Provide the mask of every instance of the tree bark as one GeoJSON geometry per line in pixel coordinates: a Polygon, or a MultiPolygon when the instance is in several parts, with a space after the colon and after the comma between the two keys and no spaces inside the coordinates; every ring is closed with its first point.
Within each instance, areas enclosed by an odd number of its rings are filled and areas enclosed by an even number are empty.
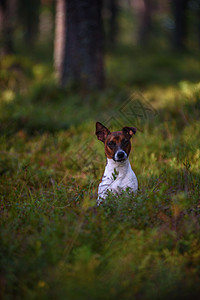
{"type": "Polygon", "coordinates": [[[198,21],[198,44],[200,49],[200,6],[199,8],[197,16],[198,20],[197,23],[198,21]]]}
{"type": "Polygon", "coordinates": [[[19,10],[20,22],[22,25],[24,33],[24,39],[27,45],[33,45],[38,35],[39,31],[39,23],[40,3],[41,5],[40,0],[20,0],[19,3],[19,10]]]}
{"type": "Polygon", "coordinates": [[[66,28],[66,0],[57,0],[56,3],[56,10],[55,29],[54,48],[54,66],[56,74],[56,76],[59,82],[61,82],[63,65],[64,59],[65,42],[66,28]]]}
{"type": "Polygon", "coordinates": [[[16,18],[16,0],[0,0],[0,36],[1,48],[1,52],[4,54],[9,54],[14,52],[13,34],[14,28],[14,22],[16,18]]]}
{"type": "Polygon", "coordinates": [[[140,14],[140,23],[138,40],[140,45],[145,46],[147,43],[148,45],[150,35],[152,28],[152,0],[143,0],[143,3],[141,3],[140,14]]]}
{"type": "Polygon", "coordinates": [[[187,34],[187,21],[186,14],[187,10],[188,0],[174,0],[173,3],[173,12],[175,23],[175,27],[173,39],[173,46],[178,50],[184,50],[185,48],[185,42],[187,34]]]}
{"type": "MultiPolygon", "coordinates": [[[[56,24],[57,40],[55,43],[55,55],[54,57],[56,68],[61,85],[65,86],[69,84],[75,84],[85,88],[99,88],[103,87],[104,81],[103,49],[102,21],[101,16],[101,0],[69,0],[65,1],[65,13],[62,17],[65,22],[64,30],[61,29],[63,25],[60,25],[60,30],[58,27],[58,23],[56,24]],[[59,47],[58,45],[58,35],[62,38],[59,47]],[[58,46],[60,50],[56,49],[58,46]],[[63,42],[64,44],[64,51],[63,48],[63,42]]],[[[58,15],[59,10],[57,12],[58,15]]]]}
{"type": "Polygon", "coordinates": [[[117,19],[118,13],[118,0],[110,0],[109,7],[109,14],[110,12],[109,20],[109,30],[108,34],[109,42],[111,45],[115,45],[117,39],[118,25],[117,19]]]}

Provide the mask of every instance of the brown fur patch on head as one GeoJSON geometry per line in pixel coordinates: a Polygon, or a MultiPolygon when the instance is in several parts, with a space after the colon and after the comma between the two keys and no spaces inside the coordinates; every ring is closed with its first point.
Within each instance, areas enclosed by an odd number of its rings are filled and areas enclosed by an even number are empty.
{"type": "Polygon", "coordinates": [[[127,156],[129,155],[131,148],[130,138],[128,138],[126,134],[125,135],[123,131],[115,131],[117,132],[112,132],[112,133],[108,135],[105,141],[105,153],[108,158],[113,158],[117,150],[120,149],[124,150],[126,152],[127,156]]]}

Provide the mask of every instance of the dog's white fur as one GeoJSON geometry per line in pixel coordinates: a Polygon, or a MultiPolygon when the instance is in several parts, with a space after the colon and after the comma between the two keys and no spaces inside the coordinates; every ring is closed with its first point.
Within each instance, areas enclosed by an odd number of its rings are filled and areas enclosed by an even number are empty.
{"type": "Polygon", "coordinates": [[[126,188],[130,188],[130,191],[135,192],[137,192],[138,188],[138,183],[137,178],[131,167],[128,157],[125,161],[119,162],[115,161],[112,159],[107,158],[107,163],[104,174],[98,188],[98,194],[97,205],[99,205],[102,201],[104,199],[107,197],[107,192],[110,191],[114,193],[119,193],[123,190],[126,190],[126,188]]]}

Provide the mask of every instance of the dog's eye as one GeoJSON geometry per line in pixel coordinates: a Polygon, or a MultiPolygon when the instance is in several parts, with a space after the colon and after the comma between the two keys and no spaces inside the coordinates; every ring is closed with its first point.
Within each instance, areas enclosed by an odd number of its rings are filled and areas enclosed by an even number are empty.
{"type": "Polygon", "coordinates": [[[107,143],[108,146],[112,148],[113,147],[117,144],[113,141],[111,141],[107,143]]]}
{"type": "Polygon", "coordinates": [[[129,141],[128,140],[122,140],[121,145],[126,147],[127,145],[128,147],[129,141]]]}

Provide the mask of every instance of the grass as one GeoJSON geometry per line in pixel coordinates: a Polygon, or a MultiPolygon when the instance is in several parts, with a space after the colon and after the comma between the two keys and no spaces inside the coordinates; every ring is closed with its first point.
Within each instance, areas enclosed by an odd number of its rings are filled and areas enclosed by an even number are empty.
{"type": "Polygon", "coordinates": [[[1,63],[0,81],[2,92],[0,96],[0,195],[1,199],[0,294],[2,299],[177,299],[197,298],[199,294],[200,272],[200,236],[199,232],[200,190],[200,123],[199,116],[200,110],[199,59],[197,55],[184,54],[179,56],[169,52],[142,51],[135,48],[121,46],[112,54],[106,54],[107,86],[104,91],[88,94],[83,91],[61,89],[56,85],[51,67],[46,63],[39,62],[18,56],[5,58],[1,63]],[[133,149],[129,159],[138,178],[140,189],[136,197],[125,193],[118,197],[110,195],[101,207],[96,207],[96,194],[98,183],[103,172],[105,161],[102,144],[94,136],[95,120],[103,122],[112,128],[118,128],[122,125],[130,125],[138,127],[138,131],[133,141],[133,149]],[[133,110],[131,115],[121,109],[125,103],[133,110]],[[147,115],[138,110],[137,105],[142,103],[147,110],[147,115]],[[134,94],[128,103],[130,94],[134,94]]]}

